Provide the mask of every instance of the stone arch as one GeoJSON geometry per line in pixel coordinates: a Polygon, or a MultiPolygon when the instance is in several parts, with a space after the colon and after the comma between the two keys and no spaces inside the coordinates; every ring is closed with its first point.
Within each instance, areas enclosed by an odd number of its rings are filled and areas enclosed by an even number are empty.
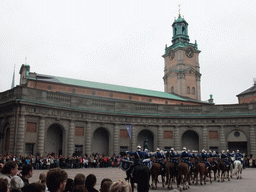
{"type": "Polygon", "coordinates": [[[232,131],[228,134],[227,140],[228,142],[228,148],[230,151],[234,151],[238,150],[243,153],[247,153],[247,147],[248,139],[246,135],[242,130],[237,129],[232,131]]]}
{"type": "Polygon", "coordinates": [[[197,133],[195,131],[191,130],[188,130],[184,132],[182,136],[182,148],[185,147],[190,150],[199,150],[199,137],[197,133]]]}
{"type": "Polygon", "coordinates": [[[62,125],[55,123],[53,124],[52,124],[48,127],[46,135],[45,151],[48,155],[48,153],[55,153],[57,155],[61,155],[65,152],[63,151],[64,147],[63,137],[64,133],[64,129],[62,125]]]}
{"type": "Polygon", "coordinates": [[[147,137],[148,143],[148,150],[150,151],[154,151],[154,136],[152,132],[150,130],[144,129],[145,130],[141,130],[138,135],[137,140],[137,145],[140,145],[142,148],[143,150],[144,146],[144,142],[147,137]]]}
{"type": "Polygon", "coordinates": [[[92,141],[92,153],[97,153],[106,155],[110,155],[109,152],[109,137],[110,133],[109,132],[106,128],[102,127],[99,127],[94,131],[92,141]]]}
{"type": "Polygon", "coordinates": [[[2,153],[8,153],[10,149],[9,146],[10,148],[10,126],[8,122],[6,122],[3,127],[2,131],[0,132],[2,140],[2,153]]]}

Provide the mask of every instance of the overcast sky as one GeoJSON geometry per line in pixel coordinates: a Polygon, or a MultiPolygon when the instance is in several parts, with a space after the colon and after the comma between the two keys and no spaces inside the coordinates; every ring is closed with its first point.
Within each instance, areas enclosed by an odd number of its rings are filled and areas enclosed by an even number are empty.
{"type": "Polygon", "coordinates": [[[181,14],[189,24],[188,31],[191,44],[197,40],[198,48],[201,52],[199,56],[201,79],[201,95],[202,101],[208,100],[211,93],[216,104],[231,104],[238,103],[236,95],[251,87],[256,76],[256,0],[218,0],[212,1],[204,0],[80,0],[0,0],[0,61],[1,71],[0,92],[10,89],[14,67],[16,65],[15,85],[19,85],[19,72],[21,65],[25,63],[25,56],[31,72],[106,83],[160,91],[164,91],[163,77],[164,73],[164,61],[163,56],[166,44],[171,46],[172,30],[171,24],[178,15],[178,5],[181,4],[181,14]]]}

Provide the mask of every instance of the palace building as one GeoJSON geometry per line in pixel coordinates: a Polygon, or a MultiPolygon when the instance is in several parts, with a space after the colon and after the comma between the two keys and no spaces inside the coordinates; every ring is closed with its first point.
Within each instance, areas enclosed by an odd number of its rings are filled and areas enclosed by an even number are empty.
{"type": "Polygon", "coordinates": [[[211,97],[208,102],[202,102],[200,85],[201,77],[199,62],[199,52],[197,43],[190,43],[188,32],[188,23],[179,15],[172,25],[173,34],[171,47],[166,46],[163,56],[165,64],[163,80],[164,80],[164,92],[101,83],[67,78],[31,72],[29,65],[23,64],[20,69],[20,85],[15,87],[0,94],[0,153],[8,153],[17,155],[30,154],[39,154],[44,155],[53,152],[58,155],[70,156],[77,152],[90,154],[95,152],[108,155],[117,154],[121,151],[135,151],[137,145],[143,145],[146,137],[148,141],[148,149],[153,152],[157,147],[168,150],[172,147],[180,151],[184,146],[191,150],[227,150],[233,151],[238,149],[242,152],[256,156],[256,139],[255,135],[256,123],[256,102],[242,102],[232,105],[215,105],[211,97]]]}

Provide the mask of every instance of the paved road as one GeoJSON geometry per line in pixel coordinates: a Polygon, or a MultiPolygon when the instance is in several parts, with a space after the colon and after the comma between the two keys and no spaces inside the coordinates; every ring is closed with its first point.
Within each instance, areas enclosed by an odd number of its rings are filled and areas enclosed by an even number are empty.
{"type": "MultiPolygon", "coordinates": [[[[231,181],[219,182],[221,183],[214,181],[211,185],[208,181],[207,184],[202,186],[201,185],[195,186],[197,185],[191,185],[189,190],[185,191],[192,192],[215,192],[219,191],[224,192],[228,191],[237,192],[249,192],[256,191],[256,169],[252,168],[248,168],[243,170],[242,179],[238,180],[233,178],[231,181]]],[[[95,188],[98,189],[100,188],[100,183],[103,178],[110,178],[114,181],[125,178],[125,172],[118,168],[85,168],[83,169],[64,169],[67,171],[69,178],[74,178],[77,173],[81,173],[85,174],[85,176],[92,173],[96,175],[97,179],[97,183],[95,188]]],[[[39,175],[42,172],[47,172],[47,170],[35,170],[33,176],[30,180],[31,183],[34,182],[38,181],[39,175]]],[[[164,189],[159,182],[157,191],[162,192],[170,191],[165,187],[164,189]]],[[[150,189],[151,192],[156,191],[151,189],[150,189]]],[[[176,188],[176,184],[175,183],[174,188],[176,188]]]]}

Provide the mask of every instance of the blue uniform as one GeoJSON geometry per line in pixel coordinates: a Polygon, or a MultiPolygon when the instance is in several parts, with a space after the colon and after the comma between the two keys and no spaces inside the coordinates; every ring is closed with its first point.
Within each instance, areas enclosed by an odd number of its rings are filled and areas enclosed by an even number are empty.
{"type": "Polygon", "coordinates": [[[170,157],[170,161],[176,164],[178,164],[177,158],[175,158],[179,156],[174,152],[170,152],[169,157],[170,157]]]}
{"type": "Polygon", "coordinates": [[[134,156],[134,163],[137,165],[141,164],[141,161],[146,158],[147,154],[144,150],[144,152],[140,151],[135,151],[137,152],[126,152],[132,156],[134,156]]]}
{"type": "Polygon", "coordinates": [[[206,165],[207,168],[211,166],[210,165],[207,159],[209,156],[207,153],[203,153],[201,154],[202,160],[206,165]]]}
{"type": "Polygon", "coordinates": [[[164,165],[162,161],[165,157],[165,155],[164,154],[160,152],[157,152],[155,153],[156,161],[162,165],[164,165]]]}
{"type": "Polygon", "coordinates": [[[239,153],[238,152],[235,156],[236,160],[242,161],[241,162],[243,165],[243,160],[241,159],[245,156],[243,154],[239,153]]]}
{"type": "Polygon", "coordinates": [[[182,152],[180,157],[182,158],[182,162],[186,162],[191,169],[192,165],[192,164],[189,160],[189,159],[191,156],[191,154],[184,151],[185,152],[182,152]]]}
{"type": "Polygon", "coordinates": [[[225,154],[221,154],[221,156],[222,162],[223,160],[226,164],[227,165],[228,165],[229,167],[230,163],[227,159],[228,156],[225,154]]]}

